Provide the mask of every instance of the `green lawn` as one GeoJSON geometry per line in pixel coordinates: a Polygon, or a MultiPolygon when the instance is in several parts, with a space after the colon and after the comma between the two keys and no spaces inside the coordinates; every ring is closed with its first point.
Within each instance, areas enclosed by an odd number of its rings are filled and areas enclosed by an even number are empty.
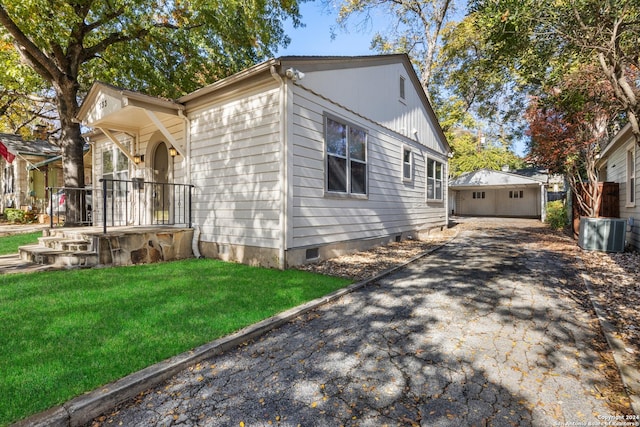
{"type": "Polygon", "coordinates": [[[23,234],[18,234],[7,236],[0,237],[0,255],[10,254],[14,254],[18,252],[18,247],[23,245],[34,244],[38,242],[38,237],[42,237],[42,230],[41,231],[23,234]]]}
{"type": "Polygon", "coordinates": [[[184,261],[128,267],[85,270],[60,271],[0,276],[0,425],[5,425],[66,401],[76,396],[160,361],[230,333],[280,312],[348,285],[350,281],[293,270],[283,271],[257,268],[207,259],[193,259],[184,261]]]}

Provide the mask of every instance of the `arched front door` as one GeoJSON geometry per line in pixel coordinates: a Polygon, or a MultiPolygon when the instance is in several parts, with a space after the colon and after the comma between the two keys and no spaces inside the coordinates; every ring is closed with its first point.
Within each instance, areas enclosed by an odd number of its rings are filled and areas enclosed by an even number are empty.
{"type": "Polygon", "coordinates": [[[155,149],[153,157],[153,180],[154,184],[153,199],[153,217],[154,223],[164,224],[170,221],[169,215],[170,209],[169,185],[167,185],[169,181],[169,161],[168,148],[164,142],[160,142],[155,149]]]}

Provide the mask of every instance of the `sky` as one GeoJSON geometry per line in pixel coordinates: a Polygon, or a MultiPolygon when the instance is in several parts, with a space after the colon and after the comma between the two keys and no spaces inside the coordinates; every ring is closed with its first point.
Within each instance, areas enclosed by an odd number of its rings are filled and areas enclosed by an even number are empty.
{"type": "Polygon", "coordinates": [[[281,49],[277,52],[276,56],[328,56],[332,55],[341,56],[372,55],[376,53],[369,49],[375,30],[361,31],[351,30],[347,33],[339,28],[335,30],[336,36],[334,40],[331,39],[331,27],[337,28],[336,20],[337,14],[326,10],[320,2],[301,2],[301,9],[302,21],[306,27],[294,29],[291,22],[287,21],[284,32],[291,38],[291,42],[287,48],[281,49]]]}

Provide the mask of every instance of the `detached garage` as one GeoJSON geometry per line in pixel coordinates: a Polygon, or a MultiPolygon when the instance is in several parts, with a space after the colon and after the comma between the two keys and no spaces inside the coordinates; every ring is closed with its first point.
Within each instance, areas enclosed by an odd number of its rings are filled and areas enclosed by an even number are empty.
{"type": "Polygon", "coordinates": [[[544,219],[545,214],[544,205],[546,198],[546,180],[538,179],[520,175],[515,172],[509,172],[483,169],[467,173],[449,182],[451,214],[463,216],[486,216],[535,218],[544,219]]]}

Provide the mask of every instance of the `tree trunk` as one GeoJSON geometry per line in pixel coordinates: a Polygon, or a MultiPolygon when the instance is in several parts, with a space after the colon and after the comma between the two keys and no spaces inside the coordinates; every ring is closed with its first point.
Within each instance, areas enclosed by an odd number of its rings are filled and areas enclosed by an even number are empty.
{"type": "Polygon", "coordinates": [[[74,120],[78,110],[77,93],[77,84],[71,84],[61,88],[56,87],[58,97],[57,101],[61,124],[61,130],[60,145],[62,153],[62,161],[64,181],[64,186],[67,190],[67,197],[65,217],[65,227],[70,227],[80,225],[84,216],[82,209],[85,205],[83,201],[85,184],[84,175],[84,164],[83,157],[84,139],[81,134],[80,124],[74,120]]]}

